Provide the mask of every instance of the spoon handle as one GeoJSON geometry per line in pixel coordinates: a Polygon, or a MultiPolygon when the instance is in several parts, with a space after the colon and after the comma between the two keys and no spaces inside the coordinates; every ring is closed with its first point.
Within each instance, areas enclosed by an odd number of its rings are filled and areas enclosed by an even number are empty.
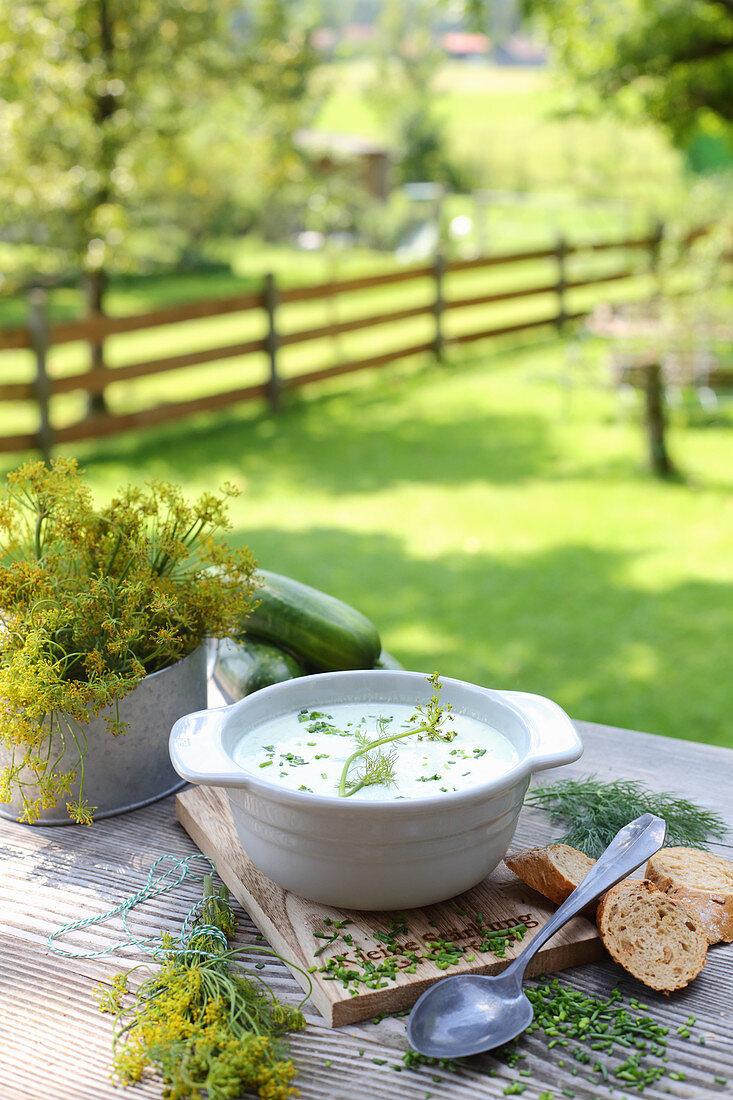
{"type": "Polygon", "coordinates": [[[631,822],[620,830],[579,885],[560,906],[548,922],[543,926],[509,967],[503,973],[502,977],[517,976],[520,980],[526,966],[537,950],[567,922],[595,898],[604,893],[643,863],[663,845],[667,823],[661,818],[648,813],[631,822]]]}

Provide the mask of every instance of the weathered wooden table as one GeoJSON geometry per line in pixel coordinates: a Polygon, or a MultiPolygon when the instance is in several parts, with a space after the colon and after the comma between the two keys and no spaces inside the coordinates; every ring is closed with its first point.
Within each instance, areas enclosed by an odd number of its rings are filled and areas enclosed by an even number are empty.
{"type": "MultiPolygon", "coordinates": [[[[68,921],[106,911],[143,886],[153,859],[166,852],[182,858],[196,849],[175,818],[172,797],[147,808],[86,827],[28,827],[0,821],[0,1100],[106,1100],[123,1095],[109,1080],[111,1017],[98,1012],[93,994],[94,983],[136,962],[132,954],[85,961],[66,960],[48,952],[45,936],[68,921]]],[[[467,1100],[502,1096],[513,1081],[526,1085],[525,1100],[534,1100],[544,1090],[581,1099],[639,1095],[633,1091],[603,1086],[585,1066],[573,1077],[560,1045],[549,1051],[547,1038],[538,1032],[521,1040],[527,1057],[513,1070],[485,1054],[466,1061],[457,1074],[434,1067],[396,1071],[406,1046],[404,1018],[390,1018],[330,1031],[306,1005],[307,1029],[291,1039],[291,1051],[299,1070],[296,1081],[304,1100],[425,1100],[467,1100]],[[522,1067],[532,1068],[532,1077],[517,1076],[522,1067]]],[[[689,988],[667,998],[642,987],[610,961],[562,972],[560,979],[587,992],[605,996],[617,983],[625,997],[639,997],[655,1018],[670,1028],[668,1068],[686,1079],[664,1078],[644,1091],[645,1098],[733,1096],[733,945],[712,947],[704,970],[689,988]],[[692,1013],[697,1019],[691,1039],[675,1034],[692,1013]]],[[[604,778],[638,777],[658,789],[679,792],[723,813],[732,829],[726,844],[713,846],[723,855],[733,856],[733,751],[586,723],[577,723],[586,748],[581,761],[552,775],[595,772],[604,778]]],[[[194,886],[151,901],[132,915],[131,926],[142,934],[180,929],[181,919],[196,899],[194,886]]],[[[522,812],[514,847],[548,843],[554,831],[541,811],[522,812]]],[[[265,976],[280,997],[296,1002],[300,992],[284,966],[262,955],[265,976]]],[[[119,925],[88,929],[89,951],[120,939],[119,925]]],[[[129,1097],[160,1098],[161,1083],[152,1079],[128,1091],[129,1097]]],[[[244,915],[240,942],[255,943],[256,930],[244,915]]]]}

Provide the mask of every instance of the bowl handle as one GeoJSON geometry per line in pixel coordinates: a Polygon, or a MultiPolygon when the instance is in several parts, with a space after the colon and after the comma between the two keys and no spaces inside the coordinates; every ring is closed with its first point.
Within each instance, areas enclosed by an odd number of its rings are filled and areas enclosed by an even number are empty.
{"type": "Polygon", "coordinates": [[[542,696],[518,691],[502,691],[498,693],[517,706],[531,723],[532,737],[528,759],[533,772],[570,763],[578,759],[582,755],[583,745],[579,735],[569,716],[559,705],[542,696]]]}
{"type": "Polygon", "coordinates": [[[169,754],[174,768],[181,777],[191,783],[215,786],[231,786],[234,776],[238,780],[237,785],[242,787],[242,772],[224,750],[221,737],[225,714],[230,708],[225,706],[183,715],[173,726],[169,740],[169,754]]]}

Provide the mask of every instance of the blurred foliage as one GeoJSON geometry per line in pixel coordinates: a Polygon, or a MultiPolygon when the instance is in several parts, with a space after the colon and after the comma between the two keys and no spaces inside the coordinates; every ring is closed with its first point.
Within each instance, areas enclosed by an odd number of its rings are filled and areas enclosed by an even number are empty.
{"type": "Polygon", "coordinates": [[[0,0],[0,230],[5,240],[22,247],[15,253],[22,266],[44,275],[75,267],[126,269],[176,260],[204,232],[210,234],[252,216],[254,196],[299,174],[291,137],[309,109],[308,80],[316,61],[310,46],[306,9],[293,13],[287,0],[261,0],[244,14],[235,0],[0,0]]]}
{"type": "Polygon", "coordinates": [[[295,5],[286,0],[260,0],[248,7],[246,16],[241,16],[251,44],[246,65],[247,85],[257,97],[257,109],[244,122],[247,134],[249,169],[247,174],[257,193],[257,203],[252,208],[253,215],[265,237],[273,240],[280,239],[294,228],[293,207],[299,206],[310,189],[310,171],[307,160],[296,140],[297,131],[314,119],[325,90],[315,91],[311,79],[321,60],[310,40],[318,20],[318,9],[315,4],[303,3],[295,5]]]}
{"type": "MultiPolygon", "coordinates": [[[[711,133],[733,124],[733,0],[589,0],[525,0],[525,11],[538,14],[550,29],[550,42],[559,57],[583,87],[594,92],[602,103],[612,98],[620,107],[637,114],[641,111],[668,127],[678,144],[689,144],[700,133],[711,133]]],[[[728,155],[733,152],[728,128],[728,155]]]]}
{"type": "Polygon", "coordinates": [[[733,236],[733,210],[730,199],[733,188],[733,173],[722,173],[699,181],[689,192],[688,201],[665,226],[665,236],[660,255],[660,275],[663,288],[673,288],[676,271],[684,267],[687,293],[682,297],[671,293],[663,305],[693,337],[697,331],[698,344],[703,339],[701,329],[705,324],[718,323],[728,331],[731,305],[730,290],[730,259],[733,236]],[[707,226],[707,231],[690,242],[688,236],[690,227],[707,226]]]}
{"type": "Polygon", "coordinates": [[[457,190],[470,188],[469,170],[449,146],[445,117],[440,111],[436,80],[445,62],[445,55],[436,42],[433,30],[435,6],[432,0],[417,0],[409,6],[401,0],[385,0],[379,20],[376,53],[377,68],[374,81],[369,90],[370,101],[385,123],[389,140],[397,151],[398,183],[431,181],[445,184],[457,190]]]}
{"type": "MultiPolygon", "coordinates": [[[[535,241],[553,221],[555,231],[562,228],[563,212],[554,204],[541,211],[543,195],[550,203],[560,195],[569,203],[578,199],[615,199],[631,204],[640,216],[665,216],[668,209],[684,202],[689,182],[684,169],[684,158],[661,127],[638,117],[627,120],[611,114],[579,115],[572,107],[577,95],[555,68],[529,68],[444,62],[431,88],[436,112],[443,123],[450,158],[474,187],[533,193],[534,211],[517,207],[505,213],[513,223],[518,215],[528,229],[527,241],[535,241]]],[[[372,59],[323,65],[318,75],[329,87],[316,124],[323,132],[357,132],[386,144],[393,132],[390,111],[379,108],[374,90],[376,61],[372,59]]]]}

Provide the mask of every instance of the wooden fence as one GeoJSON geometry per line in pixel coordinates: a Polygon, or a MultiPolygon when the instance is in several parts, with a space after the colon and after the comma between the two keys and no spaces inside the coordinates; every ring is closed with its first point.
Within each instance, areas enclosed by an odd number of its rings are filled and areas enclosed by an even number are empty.
{"type": "Polygon", "coordinates": [[[447,347],[551,326],[562,332],[565,325],[586,315],[589,309],[569,309],[568,294],[580,288],[604,285],[640,276],[639,265],[631,262],[629,254],[646,254],[645,271],[655,270],[662,236],[661,227],[646,237],[573,245],[560,238],[554,247],[447,262],[439,254],[431,264],[308,286],[281,288],[273,275],[267,275],[260,290],[223,299],[202,301],[117,318],[94,313],[81,320],[52,324],[48,319],[45,290],[30,291],[27,326],[0,331],[0,352],[27,348],[33,354],[35,367],[33,381],[0,383],[0,402],[34,402],[38,409],[37,431],[0,437],[0,453],[36,448],[47,458],[54,445],[98,438],[119,432],[179,420],[191,414],[225,408],[250,399],[265,399],[275,411],[286,391],[346,373],[385,366],[396,360],[429,352],[440,359],[447,347]],[[54,397],[82,390],[87,396],[103,395],[108,385],[226,359],[263,353],[267,366],[261,382],[183,400],[172,401],[131,412],[90,414],[73,423],[56,426],[51,413],[54,397]],[[266,329],[262,338],[112,367],[98,365],[104,340],[110,336],[253,310],[264,314],[266,329]],[[281,350],[289,346],[425,316],[432,317],[432,337],[425,341],[398,346],[380,353],[286,376],[280,371],[281,350]],[[425,279],[430,295],[427,302],[284,333],[279,324],[281,308],[287,304],[326,300],[425,279]],[[546,283],[452,298],[446,292],[446,276],[464,272],[523,264],[532,261],[554,261],[554,277],[546,283]],[[553,294],[556,306],[550,314],[449,335],[444,324],[448,312],[553,294]],[[48,351],[54,346],[82,341],[95,351],[90,369],[55,377],[48,367],[48,351]],[[622,255],[623,265],[610,271],[572,278],[568,270],[569,257],[598,254],[616,250],[622,255]]]}

